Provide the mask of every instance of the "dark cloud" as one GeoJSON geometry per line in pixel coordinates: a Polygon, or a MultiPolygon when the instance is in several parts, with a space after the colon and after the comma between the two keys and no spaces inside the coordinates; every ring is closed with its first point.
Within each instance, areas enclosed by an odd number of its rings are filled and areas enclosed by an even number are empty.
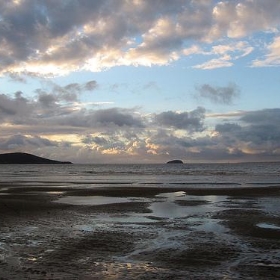
{"type": "Polygon", "coordinates": [[[249,112],[240,118],[241,121],[245,123],[245,125],[239,135],[242,141],[248,141],[257,144],[265,144],[269,141],[270,143],[274,143],[274,145],[278,146],[280,142],[280,108],[275,108],[273,109],[267,109],[256,111],[249,112]]]}
{"type": "Polygon", "coordinates": [[[203,123],[205,116],[205,109],[201,107],[196,108],[198,109],[189,112],[185,112],[179,113],[171,111],[163,112],[159,114],[155,115],[155,122],[159,124],[160,125],[167,127],[172,127],[178,129],[184,129],[190,131],[190,132],[201,131],[205,128],[203,128],[203,123]]]}
{"type": "MultiPolygon", "coordinates": [[[[110,130],[116,127],[119,129],[133,128],[140,129],[144,128],[145,122],[140,115],[136,114],[134,110],[121,108],[100,109],[98,110],[76,109],[71,106],[61,105],[53,94],[41,94],[39,96],[38,103],[34,103],[37,109],[33,110],[32,117],[37,124],[43,125],[46,131],[53,126],[72,127],[74,131],[78,128],[99,128],[103,130],[110,130]]],[[[9,119],[13,122],[12,118],[9,119]]]]}
{"type": "Polygon", "coordinates": [[[28,117],[31,110],[32,111],[33,110],[31,102],[27,99],[23,97],[23,93],[19,91],[14,94],[14,98],[4,94],[0,94],[0,117],[2,120],[6,120],[10,118],[12,118],[15,120],[19,120],[22,118],[24,119],[28,117]]]}
{"type": "Polygon", "coordinates": [[[38,100],[39,104],[43,107],[49,108],[53,108],[55,106],[56,108],[56,103],[58,100],[56,96],[55,95],[44,92],[37,92],[39,93],[38,96],[38,100]]]}
{"type": "Polygon", "coordinates": [[[19,91],[16,92],[12,95],[0,94],[0,120],[13,124],[40,124],[44,123],[47,125],[54,121],[57,116],[72,115],[77,111],[76,105],[79,101],[80,94],[86,91],[91,90],[98,84],[94,81],[90,81],[83,84],[73,83],[64,86],[60,86],[51,82],[45,82],[46,86],[35,90],[35,98],[25,97],[23,92],[19,91]]]}
{"type": "Polygon", "coordinates": [[[207,99],[214,103],[230,105],[233,101],[239,94],[239,88],[234,84],[229,84],[228,86],[224,87],[215,87],[208,84],[204,84],[196,88],[197,94],[198,97],[207,99]]]}
{"type": "Polygon", "coordinates": [[[280,141],[280,125],[276,124],[271,124],[269,125],[252,125],[244,127],[238,134],[239,139],[246,142],[251,142],[258,145],[265,144],[269,141],[270,143],[274,142],[277,146],[280,141]]]}
{"type": "Polygon", "coordinates": [[[233,123],[227,123],[223,124],[217,124],[215,128],[215,130],[221,133],[227,133],[239,131],[242,129],[240,125],[233,123]]]}
{"type": "Polygon", "coordinates": [[[165,147],[167,151],[172,148],[174,150],[180,148],[180,150],[184,150],[184,148],[186,153],[186,149],[195,147],[196,148],[201,148],[209,146],[212,146],[217,144],[214,139],[208,136],[204,137],[200,137],[195,139],[190,137],[182,136],[180,137],[173,134],[168,133],[165,131],[161,130],[156,134],[152,136],[152,142],[156,144],[165,147]]]}
{"type": "Polygon", "coordinates": [[[35,148],[44,147],[57,147],[58,143],[54,141],[51,141],[45,138],[43,138],[39,136],[33,135],[35,136],[26,136],[21,134],[18,134],[11,136],[7,139],[0,138],[0,149],[3,150],[21,150],[21,149],[25,150],[30,148],[31,147],[35,148]]]}
{"type": "Polygon", "coordinates": [[[141,119],[132,114],[133,113],[129,110],[122,109],[118,108],[112,108],[108,109],[100,110],[94,112],[92,116],[93,116],[93,121],[100,124],[104,125],[113,124],[120,127],[124,126],[143,127],[144,127],[144,125],[141,119]]]}
{"type": "Polygon", "coordinates": [[[263,157],[273,157],[279,153],[280,145],[280,125],[279,120],[280,114],[280,109],[276,108],[249,112],[244,113],[244,115],[240,117],[240,124],[225,123],[216,125],[216,131],[220,133],[217,137],[217,143],[219,143],[225,147],[233,153],[233,151],[242,151],[243,156],[257,154],[263,157]]]}
{"type": "Polygon", "coordinates": [[[273,109],[265,109],[257,111],[247,112],[242,118],[241,116],[241,121],[251,124],[265,124],[269,125],[271,124],[278,125],[280,118],[280,110],[279,108],[275,108],[273,109]]]}

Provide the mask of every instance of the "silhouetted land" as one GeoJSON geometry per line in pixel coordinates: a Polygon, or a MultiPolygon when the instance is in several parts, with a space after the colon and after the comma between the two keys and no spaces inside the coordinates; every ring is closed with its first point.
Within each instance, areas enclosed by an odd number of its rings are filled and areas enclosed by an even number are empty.
{"type": "Polygon", "coordinates": [[[25,153],[15,152],[17,153],[10,153],[0,154],[0,164],[71,164],[71,162],[67,161],[58,161],[45,158],[36,156],[31,154],[25,153]]]}
{"type": "Polygon", "coordinates": [[[172,161],[168,161],[167,164],[183,164],[183,161],[181,160],[170,160],[172,161]]]}

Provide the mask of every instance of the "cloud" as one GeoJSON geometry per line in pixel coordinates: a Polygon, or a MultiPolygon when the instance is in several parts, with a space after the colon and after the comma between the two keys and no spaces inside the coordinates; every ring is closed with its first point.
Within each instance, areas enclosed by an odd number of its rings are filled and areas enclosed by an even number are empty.
{"type": "Polygon", "coordinates": [[[84,84],[83,89],[84,87],[84,90],[88,91],[92,91],[96,89],[98,86],[97,82],[93,80],[92,81],[88,81],[88,82],[84,84]]]}
{"type": "Polygon", "coordinates": [[[263,0],[248,0],[246,1],[219,1],[213,9],[213,13],[214,23],[212,33],[220,36],[222,32],[226,33],[228,37],[233,38],[237,38],[244,37],[252,32],[256,32],[262,30],[272,30],[279,25],[279,20],[278,15],[280,8],[279,1],[275,0],[261,1],[263,0]]]}
{"type": "MultiPolygon", "coordinates": [[[[215,113],[207,114],[205,108],[199,107],[192,110],[179,112],[170,110],[152,114],[144,113],[142,108],[131,108],[113,107],[104,109],[97,106],[86,106],[80,100],[81,96],[87,89],[88,82],[90,90],[95,90],[97,83],[93,81],[81,83],[72,83],[61,86],[48,81],[36,90],[36,95],[32,97],[19,91],[11,95],[5,94],[0,94],[0,113],[1,127],[0,148],[1,152],[14,151],[20,150],[51,158],[64,159],[76,162],[92,162],[94,156],[95,162],[164,162],[171,158],[180,158],[192,161],[229,161],[256,160],[258,155],[261,160],[276,160],[280,153],[280,108],[252,111],[240,111],[219,114],[215,113]]],[[[206,84],[197,88],[197,96],[222,104],[231,104],[239,92],[238,88],[234,83],[223,87],[217,87],[206,84]]]]}
{"type": "Polygon", "coordinates": [[[232,104],[234,98],[236,98],[239,94],[239,89],[236,84],[232,83],[225,87],[215,87],[208,84],[204,84],[196,88],[197,96],[198,97],[207,99],[214,103],[221,104],[229,105],[232,104]]]}
{"type": "MultiPolygon", "coordinates": [[[[117,1],[111,0],[95,1],[89,0],[61,1],[27,1],[1,1],[0,6],[0,73],[14,75],[18,73],[46,76],[62,75],[70,72],[83,70],[98,71],[121,65],[165,65],[177,60],[183,55],[187,55],[188,46],[197,45],[205,43],[210,45],[214,42],[227,38],[233,42],[255,32],[274,32],[279,26],[280,5],[278,0],[263,1],[259,0],[233,1],[187,1],[183,0],[165,1],[121,0],[117,1]]],[[[212,67],[230,66],[234,59],[229,60],[224,56],[220,56],[219,61],[211,60],[212,67]]],[[[271,45],[271,53],[264,62],[255,60],[254,64],[276,64],[273,53],[275,46],[271,45]]],[[[210,69],[209,64],[202,64],[196,68],[210,69]]]]}
{"type": "Polygon", "coordinates": [[[135,127],[144,127],[142,120],[137,116],[133,114],[131,110],[126,109],[114,108],[109,108],[111,109],[98,110],[92,113],[92,121],[95,123],[102,125],[108,125],[113,124],[120,127],[124,126],[135,127]]]}
{"type": "Polygon", "coordinates": [[[252,66],[255,67],[260,67],[279,66],[280,64],[280,36],[278,36],[274,38],[273,42],[266,47],[267,53],[263,59],[257,59],[252,62],[252,66]]]}
{"type": "Polygon", "coordinates": [[[34,136],[28,135],[28,136],[20,134],[15,134],[8,138],[0,138],[0,150],[20,150],[25,151],[31,148],[50,147],[56,147],[60,144],[57,142],[48,140],[48,139],[40,137],[41,136],[32,135],[34,136]]]}
{"type": "Polygon", "coordinates": [[[90,81],[83,84],[73,83],[64,86],[60,86],[54,83],[47,81],[43,89],[41,88],[35,90],[36,95],[32,98],[28,98],[24,97],[24,93],[20,91],[16,92],[12,95],[0,94],[0,119],[4,122],[15,124],[36,125],[46,123],[47,118],[48,120],[47,124],[59,117],[71,114],[83,109],[83,105],[79,100],[80,95],[84,92],[94,90],[97,86],[96,81],[90,81]]]}
{"type": "Polygon", "coordinates": [[[101,136],[93,136],[89,134],[90,135],[86,135],[82,137],[82,142],[85,144],[93,144],[93,143],[98,145],[102,145],[102,146],[107,144],[108,142],[108,141],[105,137],[101,136]]]}
{"type": "Polygon", "coordinates": [[[0,119],[4,122],[9,119],[14,119],[12,120],[16,123],[20,123],[25,120],[29,117],[30,113],[33,109],[33,106],[31,102],[27,99],[23,97],[23,93],[19,91],[15,93],[14,94],[14,98],[4,94],[0,94],[0,119]]]}
{"type": "Polygon", "coordinates": [[[155,115],[155,122],[159,125],[161,125],[167,127],[172,127],[178,129],[184,129],[190,132],[201,131],[204,129],[203,126],[203,121],[205,117],[205,109],[201,107],[198,107],[198,108],[192,111],[179,113],[171,111],[163,112],[159,114],[155,115]]]}
{"type": "Polygon", "coordinates": [[[255,111],[248,112],[243,116],[241,118],[242,121],[246,123],[253,124],[261,124],[265,125],[274,124],[278,125],[280,118],[280,109],[278,108],[275,108],[271,109],[266,109],[255,111]]]}
{"type": "Polygon", "coordinates": [[[237,151],[242,152],[243,156],[250,155],[259,155],[274,158],[279,154],[280,128],[279,121],[280,111],[279,107],[274,109],[268,109],[249,112],[243,113],[245,114],[239,118],[240,124],[232,123],[217,124],[215,130],[218,132],[217,141],[225,147],[232,153],[237,151]]]}
{"type": "Polygon", "coordinates": [[[242,41],[238,41],[238,42],[231,43],[226,45],[214,45],[211,49],[210,51],[203,51],[200,49],[195,53],[200,54],[208,56],[213,56],[217,57],[198,65],[193,66],[193,68],[201,69],[206,70],[219,68],[224,67],[229,67],[233,65],[235,60],[237,60],[248,55],[252,52],[254,48],[247,42],[242,41]]]}
{"type": "Polygon", "coordinates": [[[220,133],[229,133],[239,131],[242,129],[241,126],[235,123],[226,123],[224,124],[217,124],[215,128],[215,130],[219,132],[220,133]]]}

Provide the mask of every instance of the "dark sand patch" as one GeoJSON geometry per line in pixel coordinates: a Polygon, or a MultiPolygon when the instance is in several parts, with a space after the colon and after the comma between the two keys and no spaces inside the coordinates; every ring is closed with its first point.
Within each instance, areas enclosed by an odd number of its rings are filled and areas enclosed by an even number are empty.
{"type": "MultiPolygon", "coordinates": [[[[227,209],[216,214],[215,217],[223,220],[225,225],[226,225],[232,230],[238,234],[249,237],[256,237],[264,240],[256,243],[258,244],[262,244],[267,242],[271,242],[270,239],[276,240],[271,243],[277,242],[280,246],[280,229],[272,228],[263,228],[258,226],[258,224],[263,223],[272,224],[280,226],[280,222],[279,217],[271,216],[260,210],[252,209],[227,209]]],[[[251,240],[255,242],[255,239],[251,240]]]]}
{"type": "Polygon", "coordinates": [[[106,205],[100,205],[88,206],[80,207],[80,211],[86,212],[87,214],[90,210],[94,213],[109,213],[113,214],[122,213],[151,213],[151,210],[148,209],[150,203],[146,202],[140,202],[136,201],[134,202],[114,203],[106,205]]]}

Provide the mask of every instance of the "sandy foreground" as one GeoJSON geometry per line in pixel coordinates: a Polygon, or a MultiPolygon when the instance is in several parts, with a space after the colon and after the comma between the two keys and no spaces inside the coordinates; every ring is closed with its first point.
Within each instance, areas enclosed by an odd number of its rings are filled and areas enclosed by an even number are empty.
{"type": "Polygon", "coordinates": [[[233,189],[198,189],[130,188],[126,187],[118,188],[83,189],[33,186],[22,188],[19,183],[0,187],[0,279],[183,279],[280,279],[280,187],[233,189]]]}

